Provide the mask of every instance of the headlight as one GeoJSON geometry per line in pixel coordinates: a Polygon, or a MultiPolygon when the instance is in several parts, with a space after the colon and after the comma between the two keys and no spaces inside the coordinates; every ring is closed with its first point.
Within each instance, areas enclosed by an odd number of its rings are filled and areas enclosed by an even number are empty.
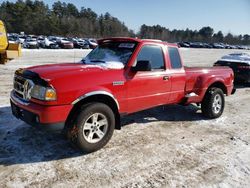
{"type": "Polygon", "coordinates": [[[37,85],[36,85],[32,88],[31,93],[31,97],[41,100],[51,101],[56,100],[57,96],[56,97],[56,92],[53,88],[49,88],[37,85]]]}

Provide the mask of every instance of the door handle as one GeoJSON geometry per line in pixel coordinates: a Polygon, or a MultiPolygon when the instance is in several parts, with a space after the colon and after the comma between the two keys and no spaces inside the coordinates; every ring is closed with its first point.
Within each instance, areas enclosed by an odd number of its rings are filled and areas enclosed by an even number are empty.
{"type": "Polygon", "coordinates": [[[167,81],[171,78],[169,76],[163,76],[163,80],[167,81]]]}

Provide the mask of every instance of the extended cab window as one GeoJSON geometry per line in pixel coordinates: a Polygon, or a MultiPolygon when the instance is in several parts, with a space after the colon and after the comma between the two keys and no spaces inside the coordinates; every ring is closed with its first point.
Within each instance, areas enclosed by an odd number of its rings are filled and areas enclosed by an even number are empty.
{"type": "Polygon", "coordinates": [[[168,47],[168,50],[171,63],[171,67],[174,69],[177,69],[182,68],[182,65],[179,53],[177,48],[173,47],[168,47]]]}
{"type": "Polygon", "coordinates": [[[146,45],[144,46],[143,46],[137,57],[137,61],[149,61],[151,64],[151,68],[154,69],[164,69],[165,67],[165,65],[163,55],[162,48],[159,46],[150,45],[146,45]]]}

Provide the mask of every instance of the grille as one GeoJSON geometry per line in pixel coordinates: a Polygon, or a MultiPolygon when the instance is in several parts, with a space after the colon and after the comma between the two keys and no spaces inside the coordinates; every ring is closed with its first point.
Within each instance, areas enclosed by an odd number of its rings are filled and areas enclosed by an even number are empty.
{"type": "Polygon", "coordinates": [[[23,77],[15,75],[14,80],[14,84],[13,82],[14,88],[14,89],[16,96],[17,96],[22,99],[26,101],[27,101],[31,98],[30,94],[32,87],[33,89],[34,84],[31,80],[23,78],[23,77]]]}

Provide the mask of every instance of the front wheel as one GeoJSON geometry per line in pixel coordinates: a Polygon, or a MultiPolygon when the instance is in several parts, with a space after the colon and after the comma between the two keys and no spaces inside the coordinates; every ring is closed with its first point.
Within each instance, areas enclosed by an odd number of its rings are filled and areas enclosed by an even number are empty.
{"type": "Polygon", "coordinates": [[[69,129],[70,133],[71,141],[75,144],[84,152],[88,153],[93,152],[103,147],[107,144],[111,137],[112,137],[115,126],[115,117],[113,112],[110,108],[110,107],[102,103],[89,103],[91,104],[84,105],[81,111],[76,120],[76,124],[70,131],[69,129]]]}
{"type": "Polygon", "coordinates": [[[210,88],[205,95],[205,96],[201,104],[201,106],[202,114],[206,117],[212,119],[217,118],[221,116],[224,110],[225,102],[224,95],[223,91],[219,88],[210,88]]]}

